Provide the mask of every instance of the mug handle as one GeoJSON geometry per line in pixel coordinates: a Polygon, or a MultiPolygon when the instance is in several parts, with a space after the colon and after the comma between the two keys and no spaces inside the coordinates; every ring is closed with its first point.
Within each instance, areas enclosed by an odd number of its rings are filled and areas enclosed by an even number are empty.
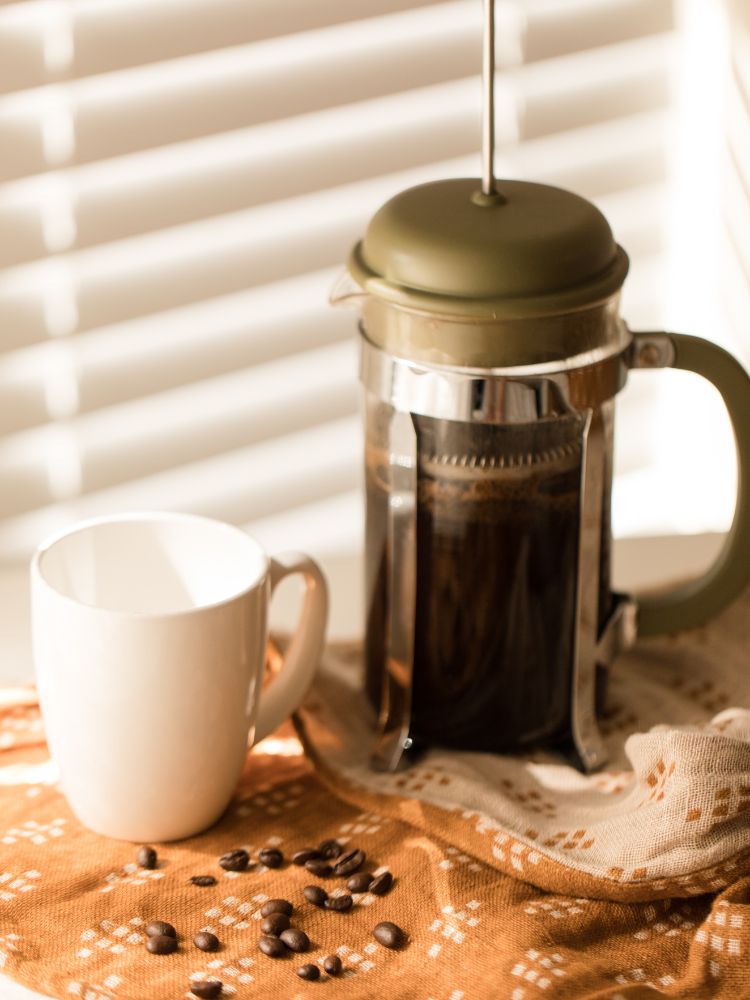
{"type": "Polygon", "coordinates": [[[304,578],[306,587],[298,625],[278,672],[261,693],[254,739],[255,744],[272,733],[299,705],[311,682],[323,651],[328,613],[328,588],[323,572],[315,561],[304,553],[291,551],[279,554],[269,560],[270,599],[279,583],[289,575],[300,573],[304,578]]]}
{"type": "Polygon", "coordinates": [[[728,352],[714,343],[694,336],[663,332],[639,332],[634,334],[628,366],[636,369],[669,367],[693,372],[704,377],[718,389],[727,408],[734,434],[737,456],[737,496],[733,521],[719,555],[702,577],[663,595],[638,598],[638,636],[646,636],[677,631],[700,626],[730,603],[750,581],[750,377],[742,365],[728,352]]]}

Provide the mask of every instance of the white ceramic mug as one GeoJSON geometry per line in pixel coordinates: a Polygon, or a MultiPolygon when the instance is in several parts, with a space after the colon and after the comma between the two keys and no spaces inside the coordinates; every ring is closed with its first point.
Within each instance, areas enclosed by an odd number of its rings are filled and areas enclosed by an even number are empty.
{"type": "Polygon", "coordinates": [[[202,517],[169,513],[149,513],[100,518],[78,524],[43,543],[32,560],[32,640],[39,694],[50,750],[60,769],[62,787],[74,812],[85,825],[101,834],[135,842],[175,840],[200,832],[220,818],[238,782],[250,738],[254,743],[270,733],[301,703],[322,652],[327,615],[327,587],[319,566],[305,554],[293,552],[269,558],[258,543],[238,528],[202,517]],[[288,574],[302,573],[307,586],[300,621],[280,671],[261,694],[267,637],[268,606],[275,586],[288,574]]]}

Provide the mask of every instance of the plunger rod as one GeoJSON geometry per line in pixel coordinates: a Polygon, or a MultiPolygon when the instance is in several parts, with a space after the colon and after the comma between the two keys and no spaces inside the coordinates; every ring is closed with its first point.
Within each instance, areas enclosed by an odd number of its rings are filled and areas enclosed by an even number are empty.
{"type": "Polygon", "coordinates": [[[484,0],[483,71],[483,94],[484,92],[482,139],[483,165],[482,192],[486,195],[494,195],[496,191],[494,172],[494,88],[495,66],[495,41],[494,0],[484,0]]]}

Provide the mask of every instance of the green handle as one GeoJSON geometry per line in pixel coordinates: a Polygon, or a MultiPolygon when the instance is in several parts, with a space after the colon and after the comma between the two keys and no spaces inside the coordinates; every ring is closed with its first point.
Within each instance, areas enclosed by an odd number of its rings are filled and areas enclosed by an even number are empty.
{"type": "Polygon", "coordinates": [[[685,334],[634,334],[632,361],[634,367],[672,367],[697,373],[710,381],[719,391],[727,408],[734,432],[738,463],[736,507],[733,521],[719,556],[702,577],[667,594],[639,599],[638,635],[646,636],[700,626],[730,603],[750,581],[750,377],[741,364],[723,348],[703,339],[685,334]]]}

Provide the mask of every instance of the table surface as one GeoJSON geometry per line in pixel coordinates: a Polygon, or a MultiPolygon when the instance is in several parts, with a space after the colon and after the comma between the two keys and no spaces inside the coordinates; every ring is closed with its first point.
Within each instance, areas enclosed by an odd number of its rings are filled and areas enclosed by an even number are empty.
{"type": "MultiPolygon", "coordinates": [[[[704,535],[630,539],[616,541],[614,553],[614,577],[617,590],[632,591],[698,575],[712,562],[722,542],[722,535],[704,535]]],[[[2,641],[0,660],[0,686],[28,681],[32,678],[30,649],[28,637],[28,609],[27,588],[22,584],[17,570],[0,571],[0,634],[2,641]]],[[[336,555],[321,559],[330,582],[332,599],[329,635],[331,639],[351,639],[360,632],[359,624],[363,619],[362,573],[360,560],[352,556],[336,555]]],[[[281,629],[293,623],[298,605],[298,592],[293,586],[280,591],[273,614],[273,623],[281,629]]],[[[0,975],[0,995],[3,1000],[39,1000],[43,995],[29,990],[0,975]]]]}

